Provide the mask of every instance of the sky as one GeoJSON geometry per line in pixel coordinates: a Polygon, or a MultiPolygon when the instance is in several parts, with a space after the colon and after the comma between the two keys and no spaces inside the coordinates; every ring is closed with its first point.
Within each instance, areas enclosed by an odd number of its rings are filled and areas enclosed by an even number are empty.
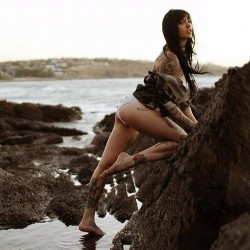
{"type": "Polygon", "coordinates": [[[153,61],[161,51],[165,42],[162,33],[162,20],[167,11],[171,9],[183,9],[191,13],[196,39],[196,46],[197,58],[200,63],[211,63],[224,66],[241,66],[250,60],[250,29],[248,0],[169,0],[0,0],[0,61],[7,61],[37,59],[78,57],[97,58],[104,57],[122,59],[148,60],[153,61]]]}

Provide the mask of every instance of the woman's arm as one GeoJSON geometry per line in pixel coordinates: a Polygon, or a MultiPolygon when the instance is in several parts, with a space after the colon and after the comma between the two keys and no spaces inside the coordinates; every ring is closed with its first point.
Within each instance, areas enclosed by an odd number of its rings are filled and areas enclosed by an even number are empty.
{"type": "Polygon", "coordinates": [[[186,116],[195,123],[197,123],[197,121],[193,114],[192,110],[190,106],[188,106],[183,109],[182,110],[182,111],[184,114],[186,116]]]}
{"type": "Polygon", "coordinates": [[[194,121],[191,119],[186,115],[185,115],[183,111],[176,106],[176,104],[171,101],[167,102],[165,105],[166,109],[167,108],[169,115],[169,117],[186,131],[189,132],[193,129],[194,125],[198,122],[196,120],[194,121]]]}

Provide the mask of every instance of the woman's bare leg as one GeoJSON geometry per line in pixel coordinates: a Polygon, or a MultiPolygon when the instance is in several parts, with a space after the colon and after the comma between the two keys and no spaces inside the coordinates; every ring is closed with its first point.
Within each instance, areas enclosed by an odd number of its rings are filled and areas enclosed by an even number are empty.
{"type": "Polygon", "coordinates": [[[100,178],[100,174],[106,169],[113,165],[116,160],[118,156],[121,152],[126,150],[133,141],[138,133],[136,130],[123,124],[116,116],[114,126],[105,148],[102,157],[95,170],[91,178],[89,186],[89,193],[87,201],[85,210],[81,221],[79,225],[79,230],[86,232],[93,233],[97,235],[104,235],[104,233],[95,223],[95,212],[100,198],[102,194],[105,183],[105,178],[100,178]]]}
{"type": "Polygon", "coordinates": [[[105,179],[100,176],[105,170],[111,167],[121,165],[116,163],[122,160],[123,162],[123,167],[125,159],[125,166],[129,168],[136,163],[140,163],[145,160],[145,154],[148,160],[152,161],[165,158],[171,155],[181,139],[187,134],[183,131],[179,131],[170,124],[169,124],[160,117],[159,112],[146,109],[144,105],[140,103],[129,103],[120,109],[122,117],[129,126],[124,125],[116,116],[115,124],[112,132],[106,145],[102,158],[92,176],[90,183],[90,188],[87,203],[82,220],[79,225],[80,231],[89,232],[99,235],[104,235],[103,231],[98,227],[96,226],[94,218],[97,205],[103,191],[105,179]],[[128,155],[124,152],[134,139],[138,132],[137,131],[157,139],[170,140],[173,142],[163,142],[141,152],[134,157],[128,155]],[[130,165],[126,165],[128,161],[130,165]]]}
{"type": "Polygon", "coordinates": [[[139,103],[133,103],[123,107],[120,112],[122,119],[129,125],[135,128],[140,132],[150,136],[154,138],[159,139],[172,140],[168,141],[161,142],[149,148],[130,156],[127,153],[123,152],[120,153],[115,163],[108,169],[103,171],[103,173],[99,176],[103,177],[126,170],[134,166],[144,162],[149,162],[164,159],[172,155],[179,142],[186,137],[187,133],[179,127],[173,122],[168,121],[164,121],[158,112],[147,109],[143,104],[139,103]]]}

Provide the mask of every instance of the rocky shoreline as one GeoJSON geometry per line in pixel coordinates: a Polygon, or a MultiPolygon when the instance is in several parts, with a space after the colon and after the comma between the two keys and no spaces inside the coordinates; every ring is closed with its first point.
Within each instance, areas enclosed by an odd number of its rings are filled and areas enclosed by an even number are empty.
{"type": "MultiPolygon", "coordinates": [[[[87,148],[60,147],[56,145],[62,142],[64,136],[71,136],[75,137],[86,134],[86,132],[73,129],[57,127],[52,124],[54,122],[65,122],[80,119],[82,114],[81,110],[76,107],[67,108],[61,105],[56,106],[26,103],[20,104],[8,102],[4,100],[0,102],[0,178],[0,229],[19,228],[23,228],[33,223],[42,221],[47,215],[51,218],[57,218],[67,225],[77,225],[80,221],[88,190],[88,184],[93,171],[97,164],[97,156],[101,155],[107,139],[111,130],[114,119],[114,114],[108,115],[103,121],[96,125],[94,129],[97,134],[93,140],[92,145],[87,148]]],[[[98,210],[98,214],[102,217],[106,215],[106,208],[111,214],[115,214],[120,221],[124,221],[129,218],[136,209],[135,198],[129,196],[126,200],[118,202],[124,209],[117,214],[117,206],[116,201],[121,199],[120,194],[116,194],[112,191],[108,196],[113,198],[107,198],[107,191],[103,195],[98,210]]],[[[114,185],[111,176],[106,182],[114,185]]]]}
{"type": "MultiPolygon", "coordinates": [[[[130,249],[143,249],[194,250],[210,250],[248,249],[250,242],[250,153],[250,132],[248,124],[250,120],[250,84],[250,63],[243,67],[230,69],[216,84],[215,88],[201,90],[192,103],[194,111],[199,123],[184,144],[180,145],[176,154],[171,159],[142,165],[134,169],[133,173],[128,172],[116,175],[116,184],[110,176],[107,181],[112,187],[110,192],[105,191],[101,199],[97,212],[100,217],[104,217],[107,211],[121,222],[128,221],[125,227],[115,236],[113,250],[123,249],[123,244],[131,245],[130,249]],[[136,199],[143,203],[138,211],[136,199]]],[[[77,225],[81,219],[82,211],[86,201],[89,181],[110,133],[114,119],[114,114],[107,115],[104,120],[97,124],[94,129],[96,135],[89,147],[83,148],[70,148],[57,146],[65,136],[78,136],[84,134],[84,131],[55,127],[50,123],[57,121],[70,121],[81,118],[82,112],[78,107],[66,108],[60,105],[56,106],[33,104],[18,104],[0,101],[0,225],[1,229],[16,228],[23,228],[30,224],[41,221],[46,217],[57,218],[67,225],[77,225]]],[[[155,143],[154,139],[139,135],[129,152],[139,151],[155,143]]]]}

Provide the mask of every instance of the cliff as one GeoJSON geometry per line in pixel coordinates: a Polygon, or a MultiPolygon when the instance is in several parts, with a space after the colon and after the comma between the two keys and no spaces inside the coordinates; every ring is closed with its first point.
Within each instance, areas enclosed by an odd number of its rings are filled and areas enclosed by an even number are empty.
{"type": "MultiPolygon", "coordinates": [[[[114,249],[123,249],[124,244],[131,245],[130,249],[155,249],[170,250],[183,249],[201,250],[209,249],[214,250],[249,249],[250,243],[250,129],[248,125],[250,121],[250,62],[241,68],[232,68],[215,84],[216,88],[210,91],[206,97],[203,92],[193,101],[202,100],[207,102],[200,114],[199,122],[187,139],[178,149],[175,155],[169,160],[146,164],[135,168],[133,176],[136,186],[140,188],[136,196],[143,204],[139,211],[133,214],[126,226],[114,237],[114,249]]],[[[153,144],[152,140],[141,135],[132,147],[131,152],[138,151],[153,144]]]]}

